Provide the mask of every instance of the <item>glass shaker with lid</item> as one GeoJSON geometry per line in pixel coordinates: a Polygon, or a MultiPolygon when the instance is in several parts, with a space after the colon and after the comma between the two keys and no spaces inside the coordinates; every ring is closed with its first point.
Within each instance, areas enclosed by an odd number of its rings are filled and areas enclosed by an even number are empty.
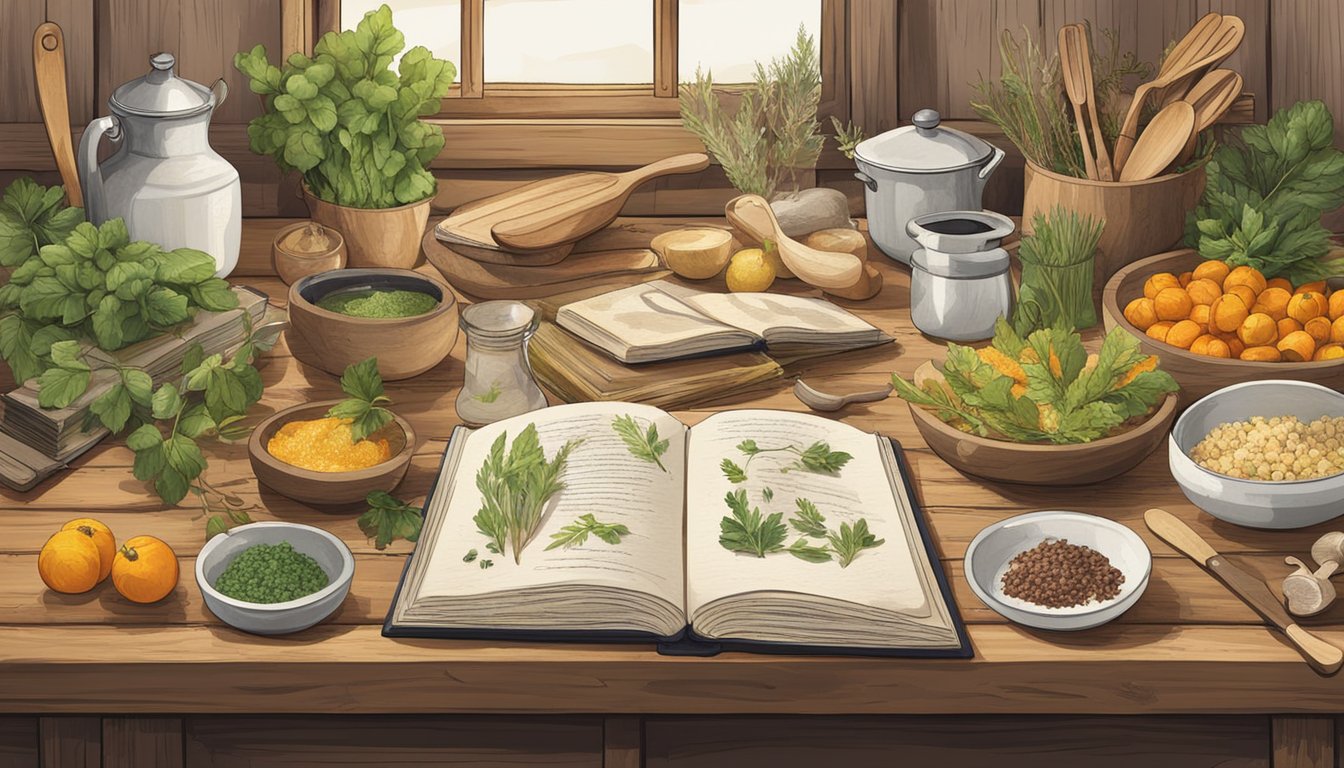
{"type": "Polygon", "coordinates": [[[456,401],[456,408],[459,418],[468,425],[479,426],[542,408],[548,404],[545,396],[534,380],[527,354],[527,341],[537,329],[539,319],[533,309],[517,301],[488,301],[471,305],[461,312],[460,324],[467,336],[467,350],[464,385],[456,401]]]}

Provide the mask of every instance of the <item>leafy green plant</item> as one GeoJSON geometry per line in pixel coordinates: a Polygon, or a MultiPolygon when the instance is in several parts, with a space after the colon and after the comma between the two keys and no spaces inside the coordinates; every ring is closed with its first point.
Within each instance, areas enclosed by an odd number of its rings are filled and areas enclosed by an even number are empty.
{"type": "Polygon", "coordinates": [[[539,530],[547,501],[565,487],[562,478],[569,456],[582,440],[569,441],[548,461],[540,442],[535,424],[529,424],[513,441],[506,452],[507,432],[502,432],[494,442],[486,459],[476,476],[476,485],[482,495],[482,506],[473,519],[480,533],[487,538],[490,551],[498,553],[511,552],[516,563],[521,563],[521,554],[539,530]]]}
{"type": "Polygon", "coordinates": [[[792,460],[778,470],[783,474],[792,471],[805,471],[821,474],[836,475],[853,457],[845,451],[831,451],[829,444],[823,441],[817,441],[804,448],[794,444],[773,448],[761,448],[755,440],[747,439],[737,444],[737,450],[747,457],[744,466],[740,467],[727,458],[722,461],[721,468],[725,475],[734,483],[744,482],[747,478],[746,471],[758,455],[783,452],[792,455],[792,460]]]}
{"type": "Polygon", "coordinates": [[[750,508],[745,491],[740,489],[729,493],[724,498],[732,513],[720,520],[720,544],[727,550],[762,557],[783,551],[808,563],[826,563],[835,559],[842,568],[848,567],[862,550],[878,547],[885,542],[870,533],[866,519],[861,518],[853,524],[843,523],[834,532],[826,526],[826,518],[811,500],[803,498],[795,499],[796,511],[788,520],[788,525],[802,535],[787,547],[783,546],[788,534],[782,513],[776,512],[764,517],[759,508],[750,508]]]}
{"type": "Polygon", "coordinates": [[[839,531],[827,534],[827,540],[839,563],[842,568],[847,567],[863,550],[875,548],[886,542],[884,539],[879,539],[869,531],[866,519],[860,518],[852,526],[848,523],[841,523],[839,531]]]}
{"type": "Polygon", "coordinates": [[[745,490],[739,489],[728,493],[725,497],[725,501],[732,515],[723,517],[720,524],[721,531],[719,541],[722,546],[730,551],[751,554],[757,557],[764,557],[768,554],[783,549],[788,530],[783,523],[783,514],[777,512],[763,517],[758,507],[750,507],[745,490]]]}
{"type": "Polygon", "coordinates": [[[61,187],[44,188],[25,178],[10,184],[0,202],[0,266],[14,268],[8,282],[0,290],[0,353],[21,382],[55,368],[66,370],[46,378],[52,389],[41,396],[43,407],[66,407],[88,389],[88,370],[59,365],[50,355],[54,343],[69,341],[110,352],[162,333],[191,318],[193,310],[224,311],[238,307],[238,299],[224,280],[215,278],[216,261],[204,252],[185,248],[167,252],[156,245],[141,241],[131,242],[123,220],[114,218],[97,227],[83,220],[83,209],[63,206],[61,187]]]}
{"type": "MultiPolygon", "coordinates": [[[[421,510],[402,501],[383,491],[373,491],[366,496],[367,510],[357,519],[357,524],[365,536],[373,540],[376,549],[383,550],[395,540],[400,538],[412,542],[417,541],[420,534],[423,518],[421,510]]],[[[476,556],[476,550],[472,549],[463,560],[470,563],[476,556]]]]}
{"type": "Polygon", "coordinates": [[[546,547],[546,550],[579,546],[585,543],[590,534],[608,544],[615,545],[619,543],[622,537],[630,533],[628,527],[622,524],[609,524],[598,522],[593,514],[589,513],[581,516],[573,523],[564,527],[557,533],[551,535],[552,543],[546,547]]]}
{"type": "Polygon", "coordinates": [[[1022,269],[1018,300],[1013,313],[1014,327],[1021,335],[1036,327],[1057,327],[1090,328],[1097,323],[1093,299],[1094,256],[1105,222],[1058,205],[1045,214],[1037,214],[1032,217],[1032,234],[1022,236],[1018,254],[1022,269]]]}
{"type": "Polygon", "coordinates": [[[835,131],[835,140],[837,144],[837,148],[846,158],[853,159],[855,154],[855,149],[864,139],[863,127],[855,125],[852,121],[842,124],[837,117],[831,116],[832,125],[835,131]]]}
{"type": "Polygon", "coordinates": [[[1321,214],[1344,204],[1344,153],[1334,147],[1334,120],[1327,106],[1321,101],[1304,101],[1276,112],[1265,126],[1247,126],[1231,144],[1217,148],[1206,168],[1207,182],[1202,199],[1187,219],[1186,244],[1197,248],[1204,258],[1222,260],[1233,266],[1252,266],[1270,278],[1282,275],[1296,285],[1317,280],[1344,267],[1344,259],[1328,263],[1325,258],[1330,251],[1329,232],[1321,225],[1321,214]]]}
{"type": "Polygon", "coordinates": [[[340,384],[347,397],[329,410],[325,416],[351,420],[351,442],[363,440],[385,426],[393,420],[393,414],[382,405],[391,403],[391,399],[384,395],[384,387],[377,365],[377,357],[371,357],[355,364],[348,366],[343,373],[340,384]]]}
{"type": "Polygon", "coordinates": [[[391,9],[385,4],[365,15],[354,30],[326,33],[315,46],[313,58],[295,52],[286,59],[282,70],[269,63],[264,45],[235,55],[234,66],[250,79],[250,89],[261,97],[266,112],[249,122],[248,131],[252,151],[273,157],[282,170],[297,169],[314,195],[327,202],[358,208],[389,208],[422,200],[436,193],[435,177],[426,169],[445,143],[441,128],[418,118],[436,114],[457,73],[452,63],[434,57],[424,46],[413,47],[402,56],[397,72],[391,71],[392,60],[405,46],[404,34],[393,26],[391,9]]]}
{"type": "Polygon", "coordinates": [[[794,517],[790,518],[789,523],[796,531],[805,536],[821,538],[826,535],[825,517],[821,514],[813,502],[804,498],[799,498],[795,500],[797,511],[794,517]]]}
{"type": "Polygon", "coordinates": [[[670,440],[660,439],[656,425],[651,422],[646,430],[641,430],[634,418],[628,415],[615,417],[611,427],[621,438],[632,455],[644,461],[655,464],[666,473],[667,471],[660,458],[670,446],[670,440]]]}

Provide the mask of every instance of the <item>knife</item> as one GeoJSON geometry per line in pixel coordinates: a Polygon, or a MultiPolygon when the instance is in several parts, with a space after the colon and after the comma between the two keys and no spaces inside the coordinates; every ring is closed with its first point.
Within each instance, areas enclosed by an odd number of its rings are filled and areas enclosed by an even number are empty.
{"type": "Polygon", "coordinates": [[[1153,508],[1144,513],[1145,522],[1152,532],[1203,567],[1267,621],[1281,631],[1312,667],[1323,674],[1333,674],[1344,664],[1344,651],[1297,624],[1262,580],[1229,562],[1187,525],[1165,510],[1153,508]]]}

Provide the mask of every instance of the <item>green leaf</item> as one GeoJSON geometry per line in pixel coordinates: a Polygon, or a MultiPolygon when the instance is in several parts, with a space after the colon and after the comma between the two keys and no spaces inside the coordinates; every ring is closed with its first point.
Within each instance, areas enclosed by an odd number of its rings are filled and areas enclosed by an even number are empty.
{"type": "MultiPolygon", "coordinates": [[[[167,505],[174,506],[185,498],[190,489],[190,483],[192,479],[170,465],[164,466],[154,479],[154,487],[161,500],[167,505]]],[[[165,458],[169,455],[165,447],[163,451],[165,458]]]]}
{"type": "Polygon", "coordinates": [[[785,550],[790,554],[809,563],[818,563],[829,562],[832,558],[831,552],[827,547],[812,545],[805,539],[799,538],[785,550]]]}
{"type": "Polygon", "coordinates": [[[744,482],[748,479],[745,470],[730,459],[724,458],[721,463],[720,468],[725,477],[733,484],[739,484],[744,482]]]}
{"type": "Polygon", "coordinates": [[[89,384],[90,374],[87,368],[82,370],[54,367],[43,372],[38,379],[39,392],[38,401],[41,408],[65,408],[86,392],[89,384]]]}
{"type": "Polygon", "coordinates": [[[866,519],[860,518],[852,526],[848,523],[842,523],[838,532],[829,533],[827,538],[842,568],[847,568],[863,550],[875,548],[885,543],[885,539],[879,539],[869,531],[866,519]]]}
{"type": "Polygon", "coordinates": [[[187,297],[176,292],[169,288],[159,287],[151,290],[142,301],[142,307],[144,311],[144,318],[150,325],[162,328],[172,326],[185,321],[189,317],[187,297]]]}
{"type": "Polygon", "coordinates": [[[183,375],[189,374],[201,365],[205,357],[203,346],[199,343],[192,343],[185,352],[180,370],[183,375]]]}
{"type": "Polygon", "coordinates": [[[101,395],[93,400],[90,406],[90,411],[99,418],[103,426],[114,434],[119,433],[125,426],[130,417],[132,405],[129,393],[123,383],[117,383],[101,395]]]}
{"type": "Polygon", "coordinates": [[[195,438],[202,436],[217,428],[216,423],[206,410],[204,404],[198,403],[185,409],[178,421],[178,432],[188,437],[195,438]]]}
{"type": "Polygon", "coordinates": [[[385,549],[393,541],[399,538],[414,542],[418,540],[423,519],[421,511],[381,491],[376,491],[369,494],[366,499],[369,509],[357,519],[357,524],[366,537],[374,540],[375,547],[380,550],[385,549]]]}
{"type": "Polygon", "coordinates": [[[213,369],[205,391],[205,403],[207,411],[214,420],[218,422],[230,416],[245,413],[249,405],[246,389],[237,373],[228,368],[218,367],[213,369]]]}
{"type": "Polygon", "coordinates": [[[128,393],[132,402],[144,406],[151,406],[152,398],[153,381],[149,374],[141,370],[129,368],[121,369],[121,380],[128,393]]]}
{"type": "Polygon", "coordinates": [[[852,458],[851,454],[841,451],[831,451],[827,443],[819,441],[809,446],[801,452],[793,464],[780,470],[784,472],[800,469],[819,474],[838,475],[840,471],[852,458]]]}
{"type": "Polygon", "coordinates": [[[358,399],[372,404],[384,395],[383,383],[379,371],[376,357],[370,357],[358,363],[348,366],[343,373],[340,382],[342,391],[352,398],[358,399]]]}
{"type": "Polygon", "coordinates": [[[126,441],[128,448],[136,452],[146,451],[162,445],[162,436],[157,427],[151,424],[145,424],[136,429],[127,436],[126,441]]]}
{"type": "Polygon", "coordinates": [[[581,516],[574,522],[564,527],[558,532],[551,535],[552,543],[545,548],[547,551],[558,548],[569,548],[583,545],[590,533],[610,545],[618,544],[621,538],[631,532],[623,524],[608,524],[597,521],[594,515],[590,513],[581,516]]]}
{"type": "Polygon", "coordinates": [[[193,439],[180,434],[176,434],[165,440],[163,445],[168,467],[182,474],[188,481],[193,480],[201,474],[206,467],[206,461],[197,444],[193,439]]]}
{"type": "Polygon", "coordinates": [[[725,502],[730,509],[732,515],[723,517],[720,522],[720,543],[725,549],[761,557],[784,548],[784,542],[787,536],[787,529],[782,521],[783,513],[775,513],[763,518],[758,508],[749,508],[746,492],[740,488],[725,495],[725,502]]]}
{"type": "Polygon", "coordinates": [[[819,511],[813,502],[804,498],[797,498],[796,503],[797,511],[794,517],[790,518],[789,523],[796,531],[803,535],[818,538],[824,537],[827,533],[827,529],[825,525],[825,518],[819,511]]]}
{"type": "Polygon", "coordinates": [[[641,430],[634,418],[628,414],[614,418],[612,425],[613,430],[618,434],[632,456],[646,462],[656,464],[662,471],[668,472],[660,458],[668,449],[670,441],[666,439],[660,440],[656,425],[650,422],[646,430],[641,430]]]}
{"type": "MultiPolygon", "coordinates": [[[[167,465],[161,439],[160,441],[148,447],[136,451],[133,466],[133,476],[143,482],[150,482],[159,476],[165,469],[167,465]]],[[[151,425],[147,425],[150,429],[154,429],[151,425]]]]}
{"type": "Polygon", "coordinates": [[[153,393],[151,400],[152,415],[156,419],[169,419],[177,417],[183,407],[184,402],[176,385],[170,382],[162,385],[153,393]]]}

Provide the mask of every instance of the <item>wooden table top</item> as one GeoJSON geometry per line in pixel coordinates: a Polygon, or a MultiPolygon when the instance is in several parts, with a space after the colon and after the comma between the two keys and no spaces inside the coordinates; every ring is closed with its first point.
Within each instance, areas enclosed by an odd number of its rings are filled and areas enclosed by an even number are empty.
{"type": "MultiPolygon", "coordinates": [[[[107,440],[64,473],[25,495],[6,491],[0,499],[0,712],[324,712],[961,713],[1344,712],[1344,684],[1317,675],[1244,604],[1145,528],[1142,511],[1157,505],[1178,515],[1234,561],[1278,587],[1287,553],[1305,557],[1311,543],[1334,525],[1289,532],[1254,531],[1220,523],[1188,504],[1168,474],[1165,447],[1123,477],[1092,487],[1047,489],[981,481],[956,472],[926,448],[901,400],[894,398],[836,413],[839,420],[897,438],[908,452],[920,496],[976,652],[973,660],[912,660],[724,654],[710,659],[663,657],[650,646],[534,644],[384,639],[379,631],[410,545],[401,541],[380,552],[359,532],[354,513],[322,513],[257,486],[243,445],[205,444],[210,482],[257,505],[251,516],[316,524],[345,539],[357,558],[353,588],[340,610],[324,624],[293,636],[267,639],[236,632],[208,614],[194,580],[194,558],[204,542],[204,519],[199,508],[168,509],[129,473],[133,455],[120,440],[107,440]],[[969,541],[983,526],[1019,512],[1071,508],[1121,521],[1139,533],[1155,555],[1151,583],[1136,606],[1109,626],[1073,634],[1034,631],[1009,624],[974,597],[964,579],[962,559],[969,541]],[[67,518],[98,516],[122,538],[146,533],[165,539],[181,557],[182,580],[173,595],[153,606],[131,605],[106,582],[86,595],[69,596],[47,591],[36,573],[37,552],[67,518]]],[[[844,391],[879,387],[893,370],[908,376],[941,348],[912,329],[908,306],[909,272],[876,255],[887,285],[871,302],[841,303],[899,339],[897,345],[809,364],[805,378],[822,389],[844,391]]],[[[419,378],[386,386],[398,412],[411,421],[422,439],[398,497],[422,502],[456,419],[453,403],[462,379],[465,339],[461,338],[450,359],[419,378]]],[[[282,341],[261,371],[267,389],[258,412],[339,396],[337,379],[295,362],[282,341]]],[[[715,407],[675,414],[690,424],[718,409],[752,407],[804,410],[786,381],[727,395],[715,407]]],[[[248,222],[242,273],[263,271],[273,223],[248,222]]],[[[1344,645],[1344,602],[1305,623],[1344,645]]],[[[285,288],[274,276],[237,277],[283,303],[285,288]]],[[[779,287],[795,293],[806,287],[789,280],[779,287]]]]}

